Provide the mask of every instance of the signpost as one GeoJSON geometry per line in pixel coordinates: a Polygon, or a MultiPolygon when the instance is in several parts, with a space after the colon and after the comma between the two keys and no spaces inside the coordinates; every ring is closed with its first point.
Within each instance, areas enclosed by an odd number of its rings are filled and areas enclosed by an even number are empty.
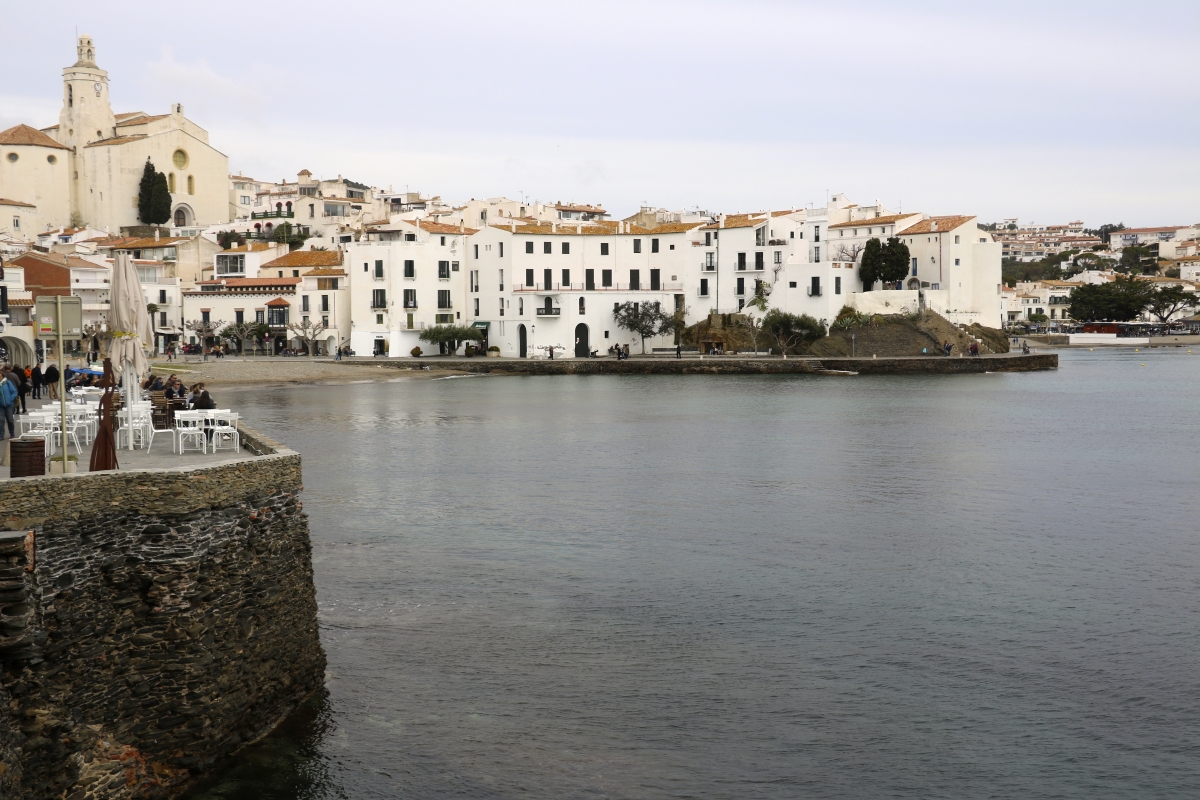
{"type": "Polygon", "coordinates": [[[35,320],[35,336],[40,339],[57,338],[58,346],[59,390],[61,411],[60,428],[60,439],[63,449],[63,474],[67,471],[67,441],[65,437],[67,426],[65,380],[64,339],[78,340],[82,338],[82,301],[80,297],[55,295],[51,297],[47,296],[40,296],[36,299],[35,320]]]}

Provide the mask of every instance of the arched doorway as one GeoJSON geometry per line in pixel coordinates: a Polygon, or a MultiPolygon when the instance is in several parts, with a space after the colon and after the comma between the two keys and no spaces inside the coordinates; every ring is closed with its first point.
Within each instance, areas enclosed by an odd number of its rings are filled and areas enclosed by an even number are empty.
{"type": "Polygon", "coordinates": [[[575,356],[579,358],[586,358],[589,354],[589,349],[588,326],[583,323],[578,323],[575,329],[575,356]]]}
{"type": "Polygon", "coordinates": [[[527,332],[525,324],[520,324],[518,329],[519,358],[527,358],[527,332]]]}
{"type": "Polygon", "coordinates": [[[913,277],[908,280],[907,288],[910,290],[919,290],[921,287],[920,281],[917,277],[913,277]]]}

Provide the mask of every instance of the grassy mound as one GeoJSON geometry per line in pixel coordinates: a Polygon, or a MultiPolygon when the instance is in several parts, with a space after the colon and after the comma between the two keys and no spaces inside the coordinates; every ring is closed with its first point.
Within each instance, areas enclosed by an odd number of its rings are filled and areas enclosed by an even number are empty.
{"type": "Polygon", "coordinates": [[[854,335],[854,355],[869,357],[873,355],[884,357],[922,355],[923,348],[927,355],[943,355],[943,342],[949,341],[952,346],[951,356],[968,353],[974,337],[980,339],[982,352],[1008,352],[1008,341],[1003,332],[975,324],[966,332],[934,312],[926,311],[918,315],[879,315],[858,317],[856,323],[849,327],[831,329],[829,336],[813,343],[809,350],[809,354],[825,357],[848,356],[852,354],[851,334],[854,335]]]}

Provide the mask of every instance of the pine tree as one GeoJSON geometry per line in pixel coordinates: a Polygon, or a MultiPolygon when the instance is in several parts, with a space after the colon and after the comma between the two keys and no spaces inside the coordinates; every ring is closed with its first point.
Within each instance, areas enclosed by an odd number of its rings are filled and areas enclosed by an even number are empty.
{"type": "Polygon", "coordinates": [[[156,175],[154,166],[148,157],[139,186],[138,203],[138,217],[144,223],[150,224],[151,205],[156,175]]]}
{"type": "Polygon", "coordinates": [[[168,189],[167,176],[163,173],[157,173],[154,180],[153,190],[149,207],[149,217],[143,220],[150,224],[159,225],[168,221],[171,217],[171,197],[168,189]]]}

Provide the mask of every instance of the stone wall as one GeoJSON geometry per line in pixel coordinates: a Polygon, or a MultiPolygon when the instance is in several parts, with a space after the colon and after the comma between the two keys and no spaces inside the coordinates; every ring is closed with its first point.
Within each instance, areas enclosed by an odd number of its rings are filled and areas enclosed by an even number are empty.
{"type": "Polygon", "coordinates": [[[971,357],[911,356],[884,358],[867,358],[791,357],[787,358],[689,357],[681,359],[670,357],[634,358],[629,360],[601,359],[574,359],[552,360],[473,358],[434,359],[406,358],[373,362],[399,369],[420,369],[425,366],[441,370],[461,370],[466,372],[544,375],[580,374],[789,374],[806,373],[819,374],[823,371],[854,371],[866,374],[952,374],[1010,371],[1035,371],[1058,369],[1058,354],[1014,355],[971,357]]]}
{"type": "Polygon", "coordinates": [[[298,498],[301,488],[301,458],[250,431],[256,451],[273,450],[268,455],[206,467],[101,473],[0,481],[0,753],[0,796],[35,798],[162,798],[183,786],[193,776],[268,731],[323,683],[325,656],[319,644],[308,525],[298,498]]]}

